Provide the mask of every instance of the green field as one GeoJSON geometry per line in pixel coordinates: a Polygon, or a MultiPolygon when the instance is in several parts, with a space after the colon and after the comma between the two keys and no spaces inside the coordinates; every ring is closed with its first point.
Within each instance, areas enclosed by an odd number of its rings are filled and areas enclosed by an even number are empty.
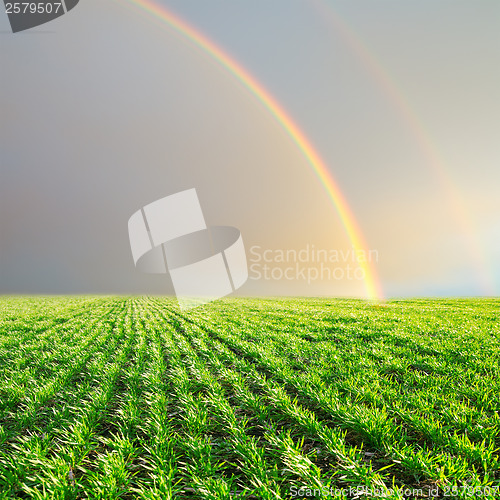
{"type": "Polygon", "coordinates": [[[231,498],[268,499],[340,496],[427,497],[500,498],[500,382],[499,378],[500,300],[424,300],[390,301],[380,306],[357,300],[317,299],[230,299],[181,313],[173,299],[160,298],[89,297],[75,298],[4,298],[0,299],[0,498],[83,498],[206,499],[231,498]]]}

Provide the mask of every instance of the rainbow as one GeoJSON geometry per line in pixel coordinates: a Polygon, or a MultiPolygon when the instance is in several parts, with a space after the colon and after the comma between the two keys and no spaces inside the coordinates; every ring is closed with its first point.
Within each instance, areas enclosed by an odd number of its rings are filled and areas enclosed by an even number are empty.
{"type": "Polygon", "coordinates": [[[340,16],[327,0],[311,0],[311,4],[317,9],[321,19],[333,26],[335,32],[359,60],[362,66],[398,112],[403,122],[408,128],[426,160],[426,163],[439,183],[458,227],[465,238],[467,249],[477,273],[477,277],[481,288],[486,295],[495,295],[495,287],[491,274],[488,270],[488,261],[480,244],[475,229],[475,225],[471,217],[467,206],[459,189],[455,184],[437,148],[402,91],[390,76],[385,68],[373,53],[340,16]]]}
{"type": "MultiPolygon", "coordinates": [[[[355,252],[359,251],[367,254],[367,246],[359,227],[338,185],[326,165],[305,135],[272,95],[244,68],[204,35],[164,7],[150,0],[125,0],[130,4],[134,5],[150,15],[168,25],[216,61],[242,84],[252,94],[257,98],[272,115],[296,145],[316,174],[326,191],[337,211],[355,252]]],[[[370,300],[380,300],[383,296],[381,286],[372,263],[368,262],[359,262],[364,272],[364,281],[367,295],[370,300]]]]}

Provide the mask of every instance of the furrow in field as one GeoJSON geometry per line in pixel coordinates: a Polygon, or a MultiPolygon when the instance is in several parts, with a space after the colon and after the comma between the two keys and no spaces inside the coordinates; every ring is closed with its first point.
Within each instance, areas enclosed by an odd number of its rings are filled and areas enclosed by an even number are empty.
{"type": "MultiPolygon", "coordinates": [[[[229,307],[230,315],[226,312],[223,316],[225,324],[232,325],[248,340],[262,339],[267,342],[271,341],[281,356],[286,357],[292,367],[299,372],[313,370],[331,386],[336,384],[345,398],[350,397],[359,402],[383,407],[388,399],[393,404],[400,404],[410,411],[418,410],[424,405],[446,427],[447,423],[454,428],[459,424],[462,431],[467,428],[471,431],[471,423],[477,423],[482,428],[489,427],[487,411],[492,419],[496,419],[496,411],[500,400],[494,393],[484,399],[484,394],[495,388],[496,381],[472,371],[470,363],[464,364],[462,359],[446,351],[441,344],[424,346],[417,343],[429,343],[428,336],[414,333],[418,340],[413,340],[406,330],[404,339],[392,331],[380,331],[380,326],[373,332],[356,332],[356,328],[332,327],[320,326],[321,322],[311,322],[309,332],[302,323],[298,331],[289,328],[295,322],[287,316],[285,321],[275,314],[246,315],[234,307],[229,307]],[[356,367],[356,377],[338,378],[337,373],[356,367]],[[359,364],[358,353],[361,346],[363,365],[359,364]],[[480,404],[477,408],[470,404],[470,398],[480,404]],[[451,412],[443,411],[451,405],[451,412]],[[358,345],[362,336],[363,346],[358,345]],[[462,387],[457,387],[458,381],[462,383],[462,387]],[[273,319],[266,323],[268,316],[273,319]],[[392,346],[391,341],[398,343],[392,346]],[[406,390],[402,392],[402,384],[406,390]]],[[[486,436],[477,431],[476,441],[481,442],[486,436]]]]}
{"type": "MultiPolygon", "coordinates": [[[[178,326],[189,339],[195,350],[200,354],[215,376],[219,377],[225,385],[231,388],[231,394],[237,404],[253,414],[268,437],[283,453],[282,458],[286,468],[295,465],[295,475],[308,481],[297,483],[297,487],[319,488],[332,487],[331,478],[318,476],[319,468],[296,448],[294,452],[290,447],[290,430],[296,435],[306,436],[324,456],[334,460],[336,464],[326,467],[335,470],[338,484],[344,485],[348,483],[365,486],[388,492],[382,476],[372,469],[372,464],[366,460],[364,453],[355,447],[349,446],[345,439],[345,432],[325,426],[316,417],[314,413],[300,406],[285,393],[277,384],[267,380],[264,376],[257,372],[251,373],[253,368],[209,337],[197,334],[192,326],[185,328],[178,326]],[[300,468],[309,463],[309,467],[306,471],[300,468]],[[283,429],[278,434],[277,428],[283,429]],[[225,367],[225,362],[230,368],[225,367]]],[[[394,498],[400,498],[399,493],[394,493],[394,498]]]]}
{"type": "MultiPolygon", "coordinates": [[[[353,407],[367,406],[368,411],[380,411],[387,414],[396,424],[403,427],[408,441],[422,443],[442,451],[463,456],[479,470],[490,474],[499,468],[499,457],[495,451],[497,447],[495,441],[500,432],[499,418],[495,411],[489,419],[481,409],[474,411],[466,404],[452,404],[452,400],[448,400],[448,408],[444,408],[437,412],[422,401],[417,407],[408,407],[408,393],[387,390],[387,385],[381,385],[379,373],[368,374],[365,378],[356,377],[356,385],[350,384],[350,397],[345,396],[345,382],[327,374],[331,370],[341,370],[340,366],[334,369],[321,353],[307,352],[302,340],[289,335],[285,332],[280,335],[266,332],[266,336],[261,339],[262,343],[271,344],[274,356],[286,369],[293,368],[293,374],[295,378],[312,381],[328,390],[329,396],[349,401],[353,407]],[[321,369],[316,366],[307,366],[303,369],[298,369],[297,357],[308,360],[312,358],[316,353],[321,369]],[[370,389],[369,384],[376,379],[374,388],[370,389]],[[426,415],[421,415],[424,408],[426,415]]],[[[255,337],[260,334],[249,326],[244,331],[244,337],[251,332],[255,337]]],[[[441,392],[442,388],[436,387],[437,392],[441,392]]],[[[439,380],[434,381],[434,385],[439,384],[439,380]]]]}
{"type": "MultiPolygon", "coordinates": [[[[77,409],[77,420],[71,424],[67,423],[57,429],[51,429],[55,438],[37,433],[25,436],[10,446],[16,450],[15,455],[7,455],[7,460],[0,464],[0,484],[7,486],[14,492],[20,486],[25,493],[32,496],[37,495],[42,491],[49,495],[58,493],[74,494],[72,482],[78,480],[81,473],[85,473],[88,466],[92,467],[94,452],[99,446],[97,436],[104,410],[112,396],[115,384],[119,375],[121,367],[126,360],[134,341],[134,335],[130,335],[117,350],[114,360],[105,365],[101,378],[101,385],[96,388],[87,400],[81,402],[77,409]]],[[[116,331],[117,337],[124,333],[123,323],[125,318],[121,316],[116,331]]]]}
{"type": "MultiPolygon", "coordinates": [[[[228,397],[255,417],[257,421],[261,422],[264,429],[262,433],[268,441],[271,448],[275,449],[280,456],[282,474],[287,474],[282,478],[287,480],[288,487],[328,488],[332,486],[331,478],[326,476],[320,477],[320,470],[310,459],[301,452],[299,444],[300,438],[294,442],[288,430],[283,429],[283,421],[288,420],[286,427],[290,427],[290,422],[295,422],[295,430],[300,433],[314,437],[318,442],[318,433],[313,431],[319,431],[321,443],[333,450],[337,459],[340,454],[344,460],[344,468],[339,467],[339,471],[346,477],[345,473],[358,484],[365,484],[382,489],[386,488],[380,476],[373,472],[368,464],[360,460],[352,459],[358,453],[355,448],[346,449],[343,435],[336,434],[329,429],[324,429],[310,414],[293,404],[289,399],[278,407],[275,400],[260,399],[247,388],[242,393],[242,386],[234,387],[228,382],[229,378],[221,377],[226,386],[231,386],[231,392],[228,397]]],[[[210,366],[216,362],[217,356],[215,351],[206,350],[202,353],[205,362],[210,366]]],[[[192,330],[185,334],[192,340],[192,330]]],[[[394,494],[393,498],[399,498],[399,494],[394,494]]],[[[215,377],[211,371],[212,375],[205,376],[215,377]]],[[[196,347],[201,347],[197,342],[196,347]]]]}
{"type": "MultiPolygon", "coordinates": [[[[68,305],[60,305],[59,302],[65,303],[62,298],[58,301],[54,299],[34,299],[30,301],[34,303],[35,310],[31,313],[23,311],[22,307],[11,309],[5,306],[5,301],[2,301],[2,310],[0,314],[0,362],[7,353],[10,361],[13,354],[19,346],[29,345],[33,340],[44,335],[50,338],[50,333],[45,335],[45,331],[69,326],[73,323],[79,321],[81,316],[87,315],[99,309],[109,309],[109,299],[88,298],[70,301],[68,305]]],[[[21,303],[25,302],[21,299],[17,299],[21,303]]]]}
{"type": "MultiPolygon", "coordinates": [[[[75,377],[80,374],[87,363],[91,360],[95,353],[113,337],[114,315],[119,313],[120,308],[114,307],[108,310],[106,315],[90,321],[80,334],[88,333],[88,337],[82,339],[79,345],[73,349],[65,360],[66,368],[57,375],[43,384],[44,380],[30,379],[28,386],[32,388],[27,391],[24,383],[13,381],[3,390],[7,392],[7,396],[2,402],[2,416],[0,421],[7,422],[17,422],[20,427],[34,423],[33,418],[40,413],[40,408],[50,406],[51,401],[55,398],[56,394],[67,386],[75,382],[75,377]],[[14,389],[9,392],[9,387],[14,389]],[[16,411],[12,411],[15,407],[16,411]]],[[[57,345],[57,335],[53,341],[57,345]]]]}
{"type": "Polygon", "coordinates": [[[144,454],[144,468],[146,472],[141,491],[137,493],[139,498],[154,500],[172,500],[179,497],[182,493],[182,487],[180,483],[178,438],[178,434],[174,427],[174,420],[169,413],[172,411],[173,403],[169,394],[171,387],[168,375],[170,352],[165,349],[160,330],[154,326],[155,322],[146,304],[141,308],[142,323],[140,327],[152,341],[149,345],[152,363],[151,367],[143,373],[144,383],[146,387],[145,400],[147,411],[142,422],[139,427],[141,431],[147,438],[143,444],[144,454]]]}
{"type": "MultiPolygon", "coordinates": [[[[119,306],[107,303],[99,307],[90,308],[73,321],[69,321],[62,324],[56,324],[37,335],[29,341],[23,341],[18,348],[9,348],[8,355],[10,363],[8,367],[0,367],[0,373],[14,373],[29,371],[36,375],[42,376],[47,375],[46,371],[52,367],[52,361],[60,361],[60,347],[69,348],[80,341],[82,330],[89,330],[89,325],[113,314],[119,306]]],[[[36,328],[36,322],[32,327],[36,328]]]]}
{"type": "Polygon", "coordinates": [[[463,457],[423,449],[413,444],[408,444],[404,430],[388,418],[387,413],[368,409],[364,406],[355,405],[347,407],[341,399],[316,381],[310,381],[307,376],[300,379],[296,373],[287,366],[286,361],[273,353],[272,349],[262,343],[258,345],[242,340],[232,333],[225,331],[220,323],[211,326],[203,316],[194,314],[193,319],[183,318],[195,327],[200,325],[208,333],[224,343],[238,355],[245,358],[256,366],[260,371],[281,383],[298,398],[304,406],[324,411],[329,417],[332,423],[358,435],[360,442],[366,441],[370,442],[384,453],[385,457],[401,465],[411,473],[421,473],[430,479],[440,481],[445,477],[450,477],[457,481],[467,481],[477,486],[491,481],[489,474],[481,477],[463,457]]]}
{"type": "Polygon", "coordinates": [[[123,327],[127,336],[135,335],[135,342],[131,347],[128,357],[121,366],[119,375],[113,387],[113,393],[101,417],[102,422],[98,437],[100,447],[95,449],[94,466],[79,480],[85,491],[93,491],[96,495],[116,497],[125,492],[141,491],[141,475],[144,471],[143,446],[146,436],[140,432],[140,424],[147,412],[145,401],[145,393],[146,389],[142,375],[151,366],[151,359],[148,351],[149,341],[147,332],[142,328],[141,313],[141,299],[131,299],[131,308],[125,319],[123,327]]]}
{"type": "MultiPolygon", "coordinates": [[[[425,387],[418,391],[419,404],[414,407],[407,405],[412,393],[397,391],[397,386],[387,391],[387,383],[381,383],[380,375],[377,371],[370,373],[365,371],[366,376],[362,378],[356,377],[356,385],[350,385],[351,405],[364,405],[369,408],[375,407],[384,412],[398,424],[404,427],[408,440],[429,446],[443,452],[463,456],[480,471],[489,474],[498,469],[499,463],[498,455],[494,451],[496,447],[495,441],[500,431],[498,414],[494,411],[489,418],[480,407],[476,411],[468,405],[450,398],[444,388],[440,386],[442,377],[427,376],[424,380],[425,387]],[[422,394],[428,394],[429,387],[440,395],[446,407],[436,410],[426,401],[421,398],[422,394]],[[373,389],[369,386],[374,380],[373,389]]],[[[342,393],[342,399],[346,400],[345,383],[329,375],[329,370],[340,371],[342,366],[331,367],[329,360],[322,352],[314,351],[307,353],[307,348],[301,339],[294,338],[285,332],[280,336],[274,333],[270,334],[273,338],[272,342],[274,351],[279,353],[279,357],[287,367],[293,366],[296,378],[314,380],[317,385],[328,387],[329,393],[338,398],[342,393]],[[303,360],[318,359],[318,363],[306,367],[307,373],[293,365],[298,356],[303,356],[303,360]]],[[[369,353],[363,357],[364,364],[369,364],[369,353]]],[[[244,330],[246,335],[250,330],[250,325],[244,330]]],[[[489,392],[482,389],[483,398],[489,392]]],[[[453,374],[446,378],[448,383],[453,374]]]]}
{"type": "Polygon", "coordinates": [[[53,349],[52,354],[43,355],[33,351],[29,358],[38,358],[42,361],[32,363],[33,365],[16,372],[14,367],[10,374],[5,374],[1,377],[3,381],[3,386],[0,390],[3,400],[4,413],[15,408],[19,411],[25,411],[32,405],[37,406],[40,402],[48,399],[53,393],[54,389],[61,386],[61,382],[67,379],[68,371],[78,369],[74,364],[82,366],[78,357],[88,355],[87,348],[94,345],[102,335],[102,331],[112,319],[106,319],[113,314],[115,310],[109,309],[106,314],[91,319],[71,334],[74,339],[68,344],[54,332],[52,341],[53,349]],[[67,367],[62,372],[61,367],[67,367]],[[58,345],[62,348],[54,347],[58,345]]]}
{"type": "MultiPolygon", "coordinates": [[[[163,321],[159,323],[171,330],[171,337],[163,336],[163,340],[171,351],[180,353],[180,359],[174,356],[170,359],[171,371],[178,379],[191,380],[190,384],[195,383],[204,389],[204,399],[199,401],[206,405],[209,413],[215,422],[228,436],[228,442],[231,446],[226,451],[234,455],[239,470],[247,480],[239,485],[242,489],[240,495],[254,494],[259,498],[272,500],[282,498],[282,492],[278,479],[279,475],[277,462],[269,454],[256,437],[248,434],[246,426],[246,421],[238,417],[224,395],[224,391],[220,385],[203,365],[182,335],[172,329],[169,323],[163,321]]],[[[201,478],[196,482],[198,494],[202,494],[207,498],[218,498],[211,496],[213,489],[225,491],[228,496],[227,484],[221,487],[222,476],[218,476],[214,485],[213,478],[201,478]]],[[[186,418],[199,417],[195,411],[194,415],[186,418]]],[[[197,451],[196,447],[190,451],[197,451]]],[[[196,470],[201,471],[199,465],[196,470]]]]}
{"type": "Polygon", "coordinates": [[[202,400],[203,394],[199,393],[196,385],[178,366],[180,354],[171,341],[171,336],[151,313],[148,303],[143,309],[142,321],[135,326],[144,330],[156,341],[152,346],[153,354],[153,366],[157,370],[147,371],[150,391],[147,395],[149,411],[142,431],[150,438],[143,443],[146,456],[144,465],[147,475],[141,474],[139,481],[140,486],[135,490],[140,498],[230,498],[231,480],[222,476],[227,464],[214,457],[210,433],[211,429],[207,425],[207,408],[202,400]]]}

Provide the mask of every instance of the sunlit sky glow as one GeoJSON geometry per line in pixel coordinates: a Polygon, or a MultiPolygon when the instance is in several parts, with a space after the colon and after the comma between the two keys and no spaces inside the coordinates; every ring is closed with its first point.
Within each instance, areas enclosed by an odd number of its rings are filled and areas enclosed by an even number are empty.
{"type": "MultiPolygon", "coordinates": [[[[196,187],[209,223],[234,225],[242,231],[249,258],[265,250],[318,248],[330,252],[347,252],[355,243],[344,214],[351,213],[365,247],[379,257],[371,265],[386,296],[431,295],[492,295],[500,291],[500,183],[499,102],[495,94],[500,82],[499,4],[491,2],[339,2],[320,0],[306,2],[156,1],[156,7],[176,16],[240,67],[277,107],[274,111],[213,55],[167,22],[127,0],[82,0],[77,9],[50,24],[27,33],[9,35],[7,18],[0,19],[2,65],[0,159],[2,167],[0,237],[0,291],[6,293],[170,293],[166,276],[140,276],[131,262],[125,223],[131,213],[150,201],[182,189],[196,187]],[[318,173],[276,116],[277,108],[296,125],[297,133],[324,162],[324,175],[334,178],[345,208],[318,173]]],[[[240,293],[261,295],[278,294],[367,296],[367,279],[305,279],[300,272],[294,279],[277,279],[277,268],[273,279],[250,279],[240,293]]],[[[318,269],[310,260],[299,266],[318,269]]],[[[269,263],[283,271],[287,263],[269,263]]]]}

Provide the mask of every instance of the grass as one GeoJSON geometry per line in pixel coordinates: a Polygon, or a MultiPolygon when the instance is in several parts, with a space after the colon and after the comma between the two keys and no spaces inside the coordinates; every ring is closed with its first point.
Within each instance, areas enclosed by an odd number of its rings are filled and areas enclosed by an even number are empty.
{"type": "Polygon", "coordinates": [[[356,300],[310,299],[230,299],[182,314],[172,299],[108,297],[60,298],[5,298],[0,299],[0,498],[281,499],[307,497],[328,498],[331,492],[349,497],[382,495],[386,498],[445,496],[460,498],[498,498],[500,481],[500,382],[499,378],[500,300],[405,300],[376,305],[356,300]]]}

